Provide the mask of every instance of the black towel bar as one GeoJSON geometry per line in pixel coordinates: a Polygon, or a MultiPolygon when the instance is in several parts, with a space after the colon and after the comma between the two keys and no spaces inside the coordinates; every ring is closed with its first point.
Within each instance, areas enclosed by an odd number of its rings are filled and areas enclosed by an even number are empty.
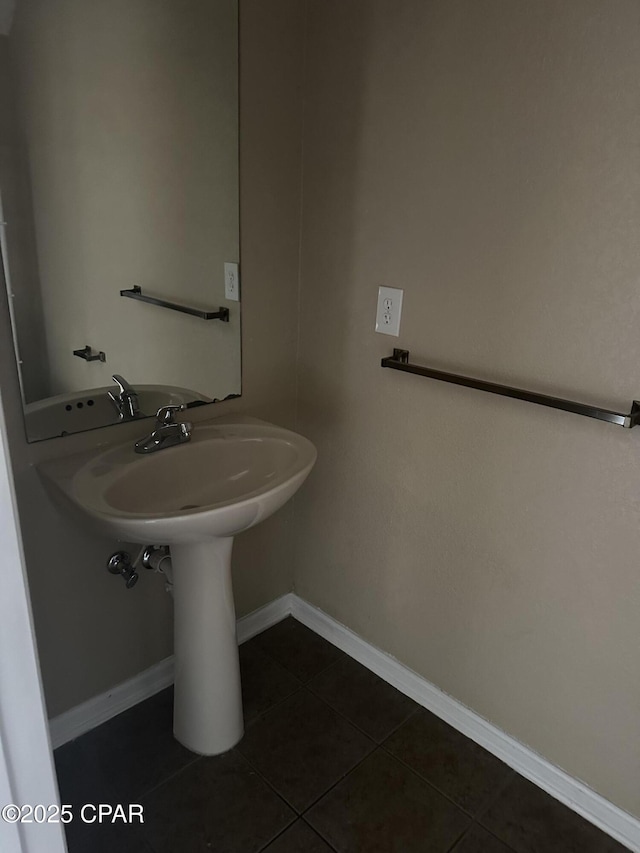
{"type": "Polygon", "coordinates": [[[409,363],[409,350],[393,349],[393,355],[382,359],[381,366],[476,389],[574,413],[608,422],[628,428],[632,428],[640,423],[640,401],[634,400],[629,414],[616,412],[520,389],[488,382],[465,376],[449,373],[409,363]]]}

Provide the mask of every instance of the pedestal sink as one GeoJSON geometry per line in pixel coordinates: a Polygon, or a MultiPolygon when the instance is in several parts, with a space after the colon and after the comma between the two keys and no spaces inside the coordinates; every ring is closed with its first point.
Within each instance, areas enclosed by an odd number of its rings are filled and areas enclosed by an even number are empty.
{"type": "Polygon", "coordinates": [[[41,478],[52,500],[100,533],[129,542],[170,545],[173,567],[175,613],[174,632],[175,678],[174,733],[179,742],[195,752],[211,756],[228,750],[243,737],[243,724],[235,613],[229,564],[234,536],[270,516],[294,494],[312,469],[317,453],[310,441],[295,433],[252,418],[233,423],[216,420],[195,425],[191,442],[143,456],[134,453],[133,442],[51,461],[37,466],[41,478]]]}

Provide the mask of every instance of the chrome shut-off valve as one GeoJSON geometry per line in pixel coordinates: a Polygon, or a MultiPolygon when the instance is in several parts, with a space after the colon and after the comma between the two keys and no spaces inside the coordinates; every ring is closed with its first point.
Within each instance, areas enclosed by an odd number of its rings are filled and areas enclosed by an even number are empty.
{"type": "Polygon", "coordinates": [[[111,555],[108,561],[107,566],[109,572],[115,575],[121,575],[125,583],[127,589],[131,589],[137,583],[139,576],[131,564],[131,557],[126,551],[118,551],[111,555]]]}

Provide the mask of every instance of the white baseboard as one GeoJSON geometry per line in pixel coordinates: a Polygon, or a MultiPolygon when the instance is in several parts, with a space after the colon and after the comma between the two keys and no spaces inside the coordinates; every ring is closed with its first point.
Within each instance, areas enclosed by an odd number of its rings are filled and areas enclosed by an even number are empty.
{"type": "Polygon", "coordinates": [[[128,680],[97,696],[49,720],[50,740],[54,749],[76,738],[163,689],[173,683],[173,655],[163,660],[128,680]]]}
{"type": "Polygon", "coordinates": [[[479,744],[523,776],[634,852],[640,853],[640,820],[621,809],[532,750],[487,721],[389,655],[376,648],[325,613],[294,595],[292,603],[291,615],[315,632],[329,641],[390,684],[479,744]]]}
{"type": "Polygon", "coordinates": [[[291,614],[297,597],[294,593],[288,593],[241,618],[237,622],[237,631],[238,643],[241,644],[281,621],[287,616],[291,614]]]}
{"type": "MultiPolygon", "coordinates": [[[[439,689],[389,655],[371,645],[342,624],[291,592],[240,619],[237,624],[238,642],[242,643],[290,615],[330,642],[393,686],[482,746],[526,778],[636,853],[640,853],[640,820],[625,812],[604,798],[439,689]]],[[[139,675],[51,720],[50,731],[53,748],[57,747],[81,735],[171,684],[173,680],[173,658],[167,658],[139,675]]]]}
{"type": "MultiPolygon", "coordinates": [[[[50,740],[54,749],[84,734],[122,712],[155,694],[173,683],[173,655],[163,660],[146,670],[107,691],[49,720],[50,740]]],[[[242,643],[285,618],[292,611],[294,595],[289,593],[237,620],[237,630],[238,642],[242,643]]]]}

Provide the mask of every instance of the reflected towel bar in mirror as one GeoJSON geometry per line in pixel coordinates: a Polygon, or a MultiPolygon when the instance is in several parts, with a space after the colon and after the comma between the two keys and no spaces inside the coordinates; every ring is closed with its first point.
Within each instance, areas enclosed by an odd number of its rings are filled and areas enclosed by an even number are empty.
{"type": "Polygon", "coordinates": [[[409,350],[393,349],[393,355],[382,359],[381,366],[476,389],[586,416],[628,428],[632,428],[640,423],[640,401],[634,400],[629,414],[616,412],[520,389],[501,385],[460,375],[444,372],[409,363],[409,350]]]}
{"type": "Polygon", "coordinates": [[[210,320],[217,319],[225,322],[229,322],[229,309],[225,307],[220,307],[216,312],[208,312],[186,306],[155,297],[143,295],[142,290],[139,286],[134,286],[133,288],[119,291],[121,296],[141,301],[198,317],[205,320],[210,320]]]}

